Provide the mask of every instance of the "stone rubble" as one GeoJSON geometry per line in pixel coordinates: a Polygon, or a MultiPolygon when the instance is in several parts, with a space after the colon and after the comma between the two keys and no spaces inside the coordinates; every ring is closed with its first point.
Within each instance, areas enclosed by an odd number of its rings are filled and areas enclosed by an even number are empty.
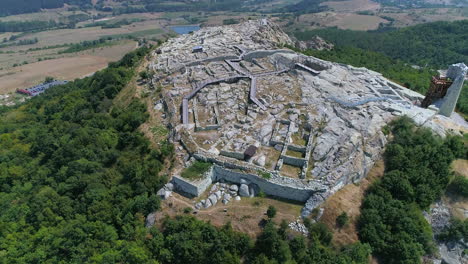
{"type": "Polygon", "coordinates": [[[299,232],[306,237],[308,237],[309,233],[308,229],[305,226],[301,221],[300,219],[297,220],[288,224],[289,228],[295,231],[299,232]]]}
{"type": "MultiPolygon", "coordinates": [[[[232,201],[232,200],[239,201],[241,200],[241,196],[240,191],[242,188],[235,184],[231,184],[216,182],[218,183],[213,184],[209,191],[208,198],[200,201],[201,202],[196,203],[194,207],[198,210],[202,209],[206,209],[216,205],[220,202],[225,205],[232,201]]],[[[249,193],[249,186],[245,184],[240,184],[246,186],[247,190],[247,197],[251,197],[251,193],[249,193]]]]}

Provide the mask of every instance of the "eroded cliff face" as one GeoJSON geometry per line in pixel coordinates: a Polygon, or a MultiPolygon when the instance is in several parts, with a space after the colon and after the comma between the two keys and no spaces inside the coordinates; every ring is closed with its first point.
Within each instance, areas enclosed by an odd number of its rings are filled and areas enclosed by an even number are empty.
{"type": "MultiPolygon", "coordinates": [[[[362,68],[324,61],[280,48],[282,44],[292,44],[291,39],[274,24],[266,20],[259,20],[231,26],[206,28],[189,35],[185,35],[169,40],[154,55],[154,62],[151,66],[156,73],[153,81],[155,85],[162,86],[168,125],[173,129],[172,138],[178,147],[179,166],[188,166],[191,162],[190,157],[211,161],[223,167],[239,169],[260,177],[266,173],[271,176],[268,181],[310,191],[311,196],[303,211],[303,216],[307,214],[331,194],[348,183],[362,179],[381,155],[387,141],[381,129],[396,117],[406,115],[414,119],[417,124],[430,127],[439,134],[444,135],[448,127],[466,131],[466,126],[454,123],[451,119],[437,115],[434,111],[418,107],[414,103],[424,97],[384,78],[381,74],[362,68]],[[252,145],[256,149],[252,154],[245,151],[252,145]]],[[[282,197],[281,192],[274,195],[282,197]]]]}

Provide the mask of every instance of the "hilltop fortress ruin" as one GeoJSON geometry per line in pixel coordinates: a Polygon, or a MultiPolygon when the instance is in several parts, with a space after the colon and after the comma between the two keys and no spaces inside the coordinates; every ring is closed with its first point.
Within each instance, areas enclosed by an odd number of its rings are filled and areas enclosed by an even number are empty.
{"type": "MultiPolygon", "coordinates": [[[[423,100],[423,96],[386,79],[380,74],[367,69],[329,62],[306,56],[281,47],[286,44],[293,45],[291,39],[274,24],[266,20],[259,20],[230,26],[205,28],[193,33],[168,40],[154,54],[154,60],[150,67],[155,73],[153,84],[162,87],[163,96],[159,104],[164,112],[166,125],[172,130],[170,138],[176,146],[177,161],[171,183],[165,186],[159,194],[164,195],[173,189],[194,196],[199,196],[213,183],[218,181],[239,184],[245,196],[256,195],[260,190],[269,195],[306,203],[301,215],[306,216],[329,196],[345,185],[362,179],[380,157],[387,141],[382,129],[386,124],[398,116],[407,115],[417,123],[431,128],[437,133],[443,135],[449,130],[467,131],[466,124],[457,124],[449,118],[439,115],[432,109],[421,108],[415,104],[423,100]],[[188,180],[179,176],[182,169],[191,165],[195,160],[212,162],[214,166],[200,179],[188,180]]],[[[217,202],[209,198],[195,205],[197,209],[207,208],[217,202]]]]}

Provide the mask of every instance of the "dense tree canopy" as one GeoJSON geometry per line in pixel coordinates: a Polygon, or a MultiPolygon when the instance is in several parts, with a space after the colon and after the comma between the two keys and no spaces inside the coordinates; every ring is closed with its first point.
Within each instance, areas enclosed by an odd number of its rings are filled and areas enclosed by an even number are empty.
{"type": "Polygon", "coordinates": [[[468,30],[468,20],[462,20],[451,22],[436,22],[407,27],[399,29],[382,32],[374,31],[362,31],[342,30],[335,28],[322,29],[302,32],[297,32],[296,35],[300,40],[307,40],[317,35],[339,46],[348,47],[353,47],[382,53],[394,59],[398,59],[413,64],[421,66],[429,66],[445,68],[450,64],[461,62],[468,63],[468,30]]]}
{"type": "Polygon", "coordinates": [[[391,124],[391,129],[394,139],[387,146],[385,153],[386,172],[382,179],[371,186],[363,201],[359,223],[359,234],[361,241],[369,243],[377,256],[381,258],[382,263],[420,263],[422,255],[434,253],[434,248],[431,229],[420,210],[425,209],[439,197],[445,189],[450,179],[449,165],[456,158],[466,158],[467,152],[460,137],[448,137],[444,139],[434,136],[430,130],[423,128],[416,128],[409,118],[403,118],[391,124]]]}
{"type": "Polygon", "coordinates": [[[141,220],[144,215],[158,208],[159,202],[155,193],[167,179],[159,174],[164,160],[173,151],[169,145],[158,150],[150,150],[148,141],[137,130],[138,126],[146,120],[146,107],[136,100],[124,109],[113,107],[112,100],[133,75],[133,67],[148,50],[141,49],[126,56],[119,62],[93,76],[51,89],[15,109],[4,110],[0,123],[0,206],[2,210],[0,217],[0,258],[2,263],[62,262],[86,262],[103,254],[115,254],[138,249],[132,243],[144,230],[141,220]]]}

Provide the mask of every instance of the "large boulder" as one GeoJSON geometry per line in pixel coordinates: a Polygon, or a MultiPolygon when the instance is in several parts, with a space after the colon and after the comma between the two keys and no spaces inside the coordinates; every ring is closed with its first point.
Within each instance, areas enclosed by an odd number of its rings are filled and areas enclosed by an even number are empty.
{"type": "Polygon", "coordinates": [[[254,163],[258,165],[263,167],[263,165],[264,167],[266,162],[266,158],[263,154],[262,156],[258,157],[255,161],[254,163]]]}
{"type": "Polygon", "coordinates": [[[153,226],[155,222],[156,216],[156,212],[155,212],[148,214],[147,218],[146,216],[145,226],[148,228],[153,226]]]}
{"type": "Polygon", "coordinates": [[[239,187],[236,185],[234,184],[230,186],[229,189],[230,190],[236,192],[238,191],[239,187]]]}
{"type": "Polygon", "coordinates": [[[204,202],[204,207],[205,209],[211,207],[212,205],[211,201],[208,199],[204,202]]]}
{"type": "Polygon", "coordinates": [[[249,187],[247,184],[241,184],[240,187],[239,191],[239,195],[242,197],[248,197],[250,196],[249,187]]]}
{"type": "Polygon", "coordinates": [[[222,195],[222,192],[219,190],[214,193],[217,199],[217,200],[221,199],[222,195]]]}
{"type": "Polygon", "coordinates": [[[213,206],[216,205],[216,204],[218,200],[217,196],[215,194],[211,194],[208,198],[209,202],[210,201],[213,206]]]}

